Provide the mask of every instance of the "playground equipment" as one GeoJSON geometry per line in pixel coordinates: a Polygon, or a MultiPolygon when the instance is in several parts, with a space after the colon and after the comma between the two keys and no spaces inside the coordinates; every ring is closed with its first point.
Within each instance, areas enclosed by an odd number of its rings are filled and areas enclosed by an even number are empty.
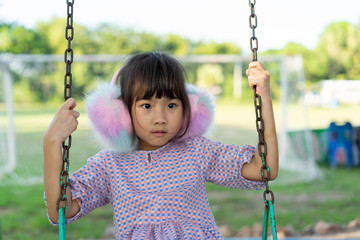
{"type": "Polygon", "coordinates": [[[328,153],[330,166],[334,169],[339,164],[344,165],[348,168],[354,167],[353,148],[353,136],[354,134],[352,125],[349,121],[342,125],[332,122],[329,127],[327,132],[328,146],[328,153]]]}

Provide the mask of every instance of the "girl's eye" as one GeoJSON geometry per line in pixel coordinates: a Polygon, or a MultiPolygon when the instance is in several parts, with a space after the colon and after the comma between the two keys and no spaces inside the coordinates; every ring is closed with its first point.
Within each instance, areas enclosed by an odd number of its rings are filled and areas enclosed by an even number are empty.
{"type": "Polygon", "coordinates": [[[171,109],[176,107],[176,104],[175,103],[171,103],[168,105],[168,109],[169,107],[171,109]]]}
{"type": "Polygon", "coordinates": [[[142,104],[142,106],[141,104],[142,108],[146,109],[150,109],[151,107],[151,105],[149,104],[142,104]]]}

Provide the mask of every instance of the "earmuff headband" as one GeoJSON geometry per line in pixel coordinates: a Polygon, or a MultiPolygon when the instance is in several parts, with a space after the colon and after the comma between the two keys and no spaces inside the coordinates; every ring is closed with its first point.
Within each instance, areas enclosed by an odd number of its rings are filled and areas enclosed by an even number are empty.
{"type": "MultiPolygon", "coordinates": [[[[121,67],[114,75],[110,83],[103,82],[98,84],[97,88],[92,92],[86,96],[85,100],[88,114],[90,120],[90,124],[95,134],[97,140],[102,145],[104,149],[122,152],[128,152],[134,150],[136,147],[136,141],[134,142],[131,117],[123,101],[119,99],[121,93],[120,88],[116,83],[121,73],[121,67]]],[[[193,137],[203,135],[212,124],[214,113],[213,97],[203,90],[191,84],[186,84],[191,110],[191,118],[188,130],[182,137],[173,139],[175,141],[185,141],[193,137]]]]}

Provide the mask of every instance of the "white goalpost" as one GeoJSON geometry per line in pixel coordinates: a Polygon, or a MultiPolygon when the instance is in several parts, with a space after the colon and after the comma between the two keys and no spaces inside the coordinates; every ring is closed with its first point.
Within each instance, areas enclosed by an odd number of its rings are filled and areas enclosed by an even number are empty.
{"type": "Polygon", "coordinates": [[[10,173],[15,169],[16,165],[16,153],[15,136],[14,115],[14,111],[12,89],[12,82],[10,74],[9,69],[6,65],[0,63],[1,74],[0,91],[2,92],[0,100],[0,103],[3,108],[1,112],[0,119],[0,181],[3,174],[10,173]]]}

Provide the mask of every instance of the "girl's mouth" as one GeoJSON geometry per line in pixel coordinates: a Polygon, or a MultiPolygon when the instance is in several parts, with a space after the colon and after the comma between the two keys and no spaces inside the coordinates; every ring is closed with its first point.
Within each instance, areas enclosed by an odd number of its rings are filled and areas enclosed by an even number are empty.
{"type": "Polygon", "coordinates": [[[153,134],[158,137],[164,136],[166,133],[165,131],[154,131],[153,134]]]}

